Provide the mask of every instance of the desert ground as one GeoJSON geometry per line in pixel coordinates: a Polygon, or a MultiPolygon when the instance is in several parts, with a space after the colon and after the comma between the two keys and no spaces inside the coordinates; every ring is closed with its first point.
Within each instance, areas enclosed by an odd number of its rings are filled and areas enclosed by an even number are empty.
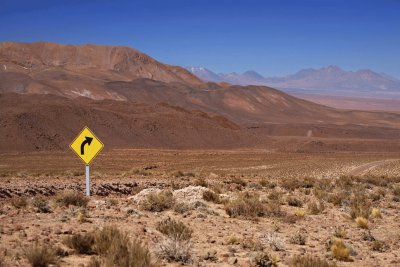
{"type": "Polygon", "coordinates": [[[362,153],[358,152],[316,153],[287,153],[265,150],[171,150],[149,149],[114,149],[102,152],[92,164],[91,198],[84,198],[85,183],[84,164],[71,152],[26,152],[4,153],[0,155],[0,238],[1,266],[114,266],[262,266],[400,266],[400,213],[400,153],[362,153]],[[134,261],[137,265],[125,265],[134,261]]]}

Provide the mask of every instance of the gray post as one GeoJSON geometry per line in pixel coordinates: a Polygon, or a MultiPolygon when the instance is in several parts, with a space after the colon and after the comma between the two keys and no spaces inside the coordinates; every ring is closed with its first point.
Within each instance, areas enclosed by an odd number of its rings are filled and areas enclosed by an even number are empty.
{"type": "Polygon", "coordinates": [[[86,165],[86,196],[89,197],[90,195],[90,165],[86,165]]]}

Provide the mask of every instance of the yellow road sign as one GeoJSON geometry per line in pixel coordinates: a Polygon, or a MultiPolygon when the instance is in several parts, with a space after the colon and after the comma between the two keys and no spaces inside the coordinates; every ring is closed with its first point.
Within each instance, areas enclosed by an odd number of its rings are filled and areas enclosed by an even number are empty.
{"type": "Polygon", "coordinates": [[[88,165],[98,154],[103,148],[104,144],[92,133],[88,127],[85,127],[81,132],[70,145],[71,149],[88,165]]]}

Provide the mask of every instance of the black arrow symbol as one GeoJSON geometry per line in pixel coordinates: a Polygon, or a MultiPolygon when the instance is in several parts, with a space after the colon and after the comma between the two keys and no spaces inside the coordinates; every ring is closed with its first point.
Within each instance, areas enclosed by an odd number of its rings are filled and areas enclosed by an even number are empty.
{"type": "Polygon", "coordinates": [[[92,143],[93,138],[85,136],[85,140],[82,142],[81,147],[81,155],[84,155],[84,148],[87,143],[90,147],[91,141],[92,143]]]}

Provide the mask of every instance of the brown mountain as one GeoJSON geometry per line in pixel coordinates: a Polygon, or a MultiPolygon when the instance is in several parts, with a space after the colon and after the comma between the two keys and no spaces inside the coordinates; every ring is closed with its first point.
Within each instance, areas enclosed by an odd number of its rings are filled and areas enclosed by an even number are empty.
{"type": "Polygon", "coordinates": [[[120,99],[119,96],[107,91],[103,84],[108,81],[129,81],[139,78],[147,78],[164,82],[177,82],[187,84],[198,85],[202,83],[198,78],[182,68],[163,64],[136,50],[128,47],[85,45],[74,46],[51,43],[8,43],[0,43],[0,92],[49,93],[71,97],[85,96],[95,99],[120,99]]]}
{"type": "Polygon", "coordinates": [[[270,146],[271,136],[287,136],[327,138],[395,139],[399,135],[400,115],[395,113],[387,113],[338,110],[293,97],[275,89],[263,86],[233,86],[225,84],[204,83],[184,69],[159,63],[150,57],[131,48],[87,45],[75,46],[46,43],[0,43],[0,121],[1,131],[0,150],[61,149],[85,124],[92,128],[112,147],[162,147],[171,148],[194,147],[198,148],[229,147],[270,146]]]}

